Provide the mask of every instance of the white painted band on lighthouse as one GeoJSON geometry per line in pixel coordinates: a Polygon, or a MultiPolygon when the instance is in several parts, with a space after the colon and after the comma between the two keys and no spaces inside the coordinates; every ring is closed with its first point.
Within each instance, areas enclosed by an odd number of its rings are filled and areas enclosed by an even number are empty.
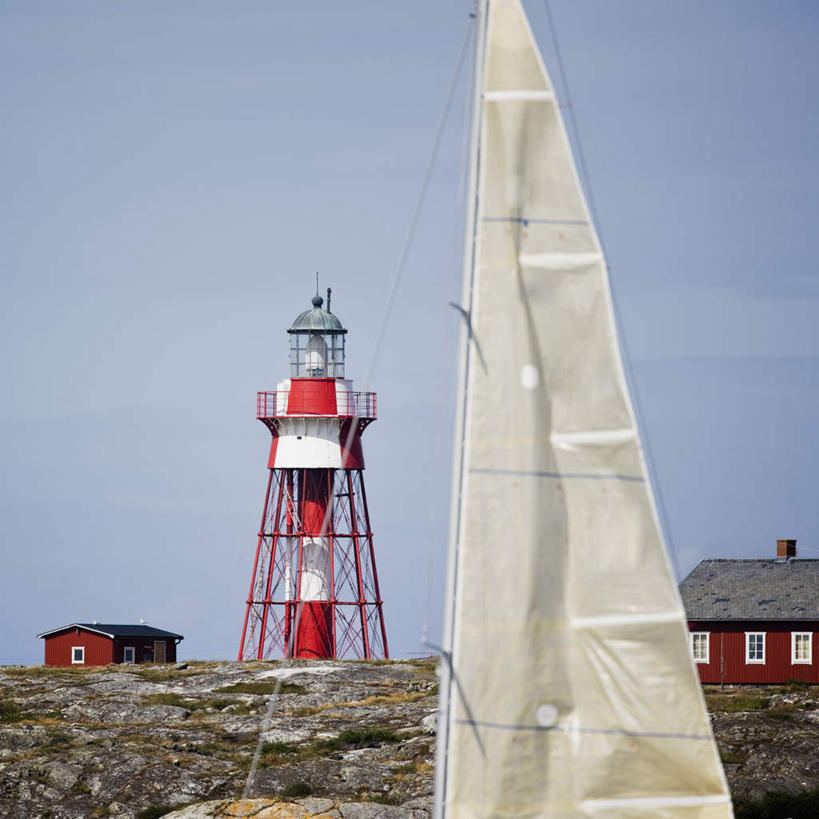
{"type": "Polygon", "coordinates": [[[302,543],[302,567],[300,596],[305,602],[318,601],[325,601],[330,599],[330,565],[329,540],[325,537],[304,537],[302,543]]]}
{"type": "Polygon", "coordinates": [[[274,468],[325,468],[338,469],[343,468],[340,440],[340,419],[333,417],[317,417],[298,416],[281,418],[278,422],[278,440],[276,448],[274,468]]]}

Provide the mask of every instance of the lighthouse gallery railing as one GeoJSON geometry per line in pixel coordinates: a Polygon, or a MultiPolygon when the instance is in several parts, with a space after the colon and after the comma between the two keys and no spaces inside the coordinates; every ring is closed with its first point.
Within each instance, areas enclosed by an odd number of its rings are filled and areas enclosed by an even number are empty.
{"type": "MultiPolygon", "coordinates": [[[[336,397],[336,415],[342,417],[356,417],[366,420],[375,420],[377,416],[377,396],[375,392],[337,392],[336,397]]],[[[262,419],[280,417],[288,414],[288,407],[289,391],[266,391],[257,393],[257,418],[262,419]]],[[[308,414],[314,414],[298,411],[297,415],[308,414]]]]}

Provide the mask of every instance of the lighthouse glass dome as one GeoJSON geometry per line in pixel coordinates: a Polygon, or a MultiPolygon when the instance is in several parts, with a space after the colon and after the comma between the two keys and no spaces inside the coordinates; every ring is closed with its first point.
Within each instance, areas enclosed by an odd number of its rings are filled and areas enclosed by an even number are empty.
{"type": "Polygon", "coordinates": [[[347,332],[338,317],[322,307],[324,299],[317,295],[312,300],[313,307],[299,315],[287,331],[290,336],[290,378],[344,378],[345,336],[347,332]]]}

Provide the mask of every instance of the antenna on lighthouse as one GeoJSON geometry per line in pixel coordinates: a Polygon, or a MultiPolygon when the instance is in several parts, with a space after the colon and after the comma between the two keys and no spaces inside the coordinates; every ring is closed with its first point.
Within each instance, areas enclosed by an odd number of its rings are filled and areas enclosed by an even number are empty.
{"type": "Polygon", "coordinates": [[[328,313],[331,313],[331,296],[332,290],[329,286],[327,289],[327,305],[326,309],[328,313]]]}
{"type": "Polygon", "coordinates": [[[319,271],[316,271],[316,296],[320,295],[319,294],[319,271]]]}

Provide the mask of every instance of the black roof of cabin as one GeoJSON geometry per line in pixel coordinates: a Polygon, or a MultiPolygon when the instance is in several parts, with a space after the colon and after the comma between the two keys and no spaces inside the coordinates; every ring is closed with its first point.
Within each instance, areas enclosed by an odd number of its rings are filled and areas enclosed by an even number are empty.
{"type": "Polygon", "coordinates": [[[141,624],[132,625],[124,624],[78,623],[74,623],[69,625],[47,631],[37,635],[38,638],[45,638],[66,631],[77,628],[96,633],[113,638],[122,637],[137,638],[141,637],[148,638],[165,638],[184,639],[182,635],[141,624]]]}
{"type": "Polygon", "coordinates": [[[819,559],[703,559],[679,586],[687,618],[691,620],[819,620],[819,559]]]}

